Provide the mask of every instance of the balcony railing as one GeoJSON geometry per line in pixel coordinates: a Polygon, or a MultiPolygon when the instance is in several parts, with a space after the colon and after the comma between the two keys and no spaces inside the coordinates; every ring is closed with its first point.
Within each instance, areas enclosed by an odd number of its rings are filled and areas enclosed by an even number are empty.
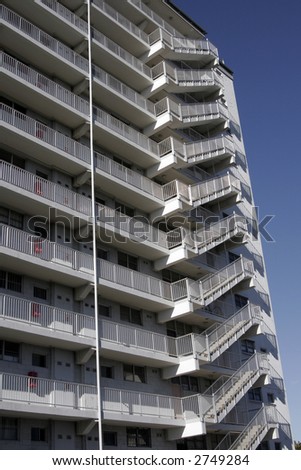
{"type": "Polygon", "coordinates": [[[62,268],[62,265],[75,271],[83,270],[84,271],[93,272],[93,258],[92,256],[73,249],[65,245],[61,245],[39,237],[15,228],[0,224],[0,246],[13,250],[19,253],[25,254],[44,261],[51,262],[62,268]]]}
{"type": "Polygon", "coordinates": [[[141,61],[134,56],[109,38],[99,31],[92,27],[91,30],[92,37],[97,45],[97,43],[103,47],[108,50],[120,59],[133,69],[138,71],[151,79],[151,69],[141,61]]]}
{"type": "MultiPolygon", "coordinates": [[[[97,411],[97,389],[95,386],[55,380],[45,379],[36,377],[19,375],[6,373],[0,373],[0,398],[1,402],[22,403],[28,407],[28,412],[32,408],[27,405],[43,405],[53,407],[65,408],[82,411],[97,411]]],[[[34,411],[37,412],[36,406],[34,411]]]]}
{"type": "Polygon", "coordinates": [[[91,200],[87,197],[83,196],[68,189],[63,186],[44,179],[20,168],[0,160],[0,180],[4,181],[16,187],[20,188],[29,192],[36,196],[41,197],[64,206],[77,212],[87,215],[91,215],[91,200]]]}
{"type": "Polygon", "coordinates": [[[113,8],[104,1],[102,0],[92,0],[92,2],[95,6],[101,10],[108,16],[125,29],[138,38],[147,44],[148,44],[148,35],[136,25],[126,18],[113,8]]]}
{"type": "Polygon", "coordinates": [[[47,335],[49,331],[70,335],[70,339],[77,337],[86,338],[95,340],[95,321],[94,317],[77,313],[51,306],[4,294],[0,294],[0,318],[4,318],[8,320],[18,321],[22,324],[26,324],[46,329],[45,334],[47,335]]]}
{"type": "Polygon", "coordinates": [[[149,44],[152,45],[159,41],[163,42],[169,49],[177,53],[184,53],[206,55],[212,56],[212,58],[218,58],[218,51],[216,47],[211,43],[207,40],[196,39],[192,39],[181,37],[176,37],[160,28],[158,28],[149,35],[149,44]]]}
{"type": "Polygon", "coordinates": [[[208,121],[211,119],[221,118],[226,120],[228,117],[228,111],[226,107],[220,102],[204,103],[200,103],[186,104],[178,103],[168,98],[164,98],[155,104],[155,113],[157,117],[164,113],[168,112],[184,123],[198,120],[199,121],[208,121]]]}
{"type": "Polygon", "coordinates": [[[211,138],[185,144],[185,156],[187,164],[193,164],[198,163],[211,157],[227,154],[231,156],[235,156],[235,150],[232,138],[225,136],[221,136],[219,137],[211,138]]]}
{"type": "Polygon", "coordinates": [[[121,415],[130,415],[134,417],[151,417],[159,419],[165,419],[173,421],[175,426],[183,426],[182,420],[199,420],[199,408],[197,398],[192,397],[182,398],[133,391],[108,388],[103,388],[101,397],[102,403],[102,410],[105,412],[115,414],[117,418],[121,415]]]}
{"type": "Polygon", "coordinates": [[[140,239],[142,243],[147,241],[163,248],[168,248],[167,236],[166,233],[160,230],[146,222],[146,218],[142,217],[130,217],[124,214],[119,211],[97,203],[97,222],[103,222],[105,226],[109,226],[118,231],[124,231],[136,238],[140,239]]]}
{"type": "Polygon", "coordinates": [[[0,50],[0,66],[13,74],[19,78],[36,87],[40,90],[46,93],[72,108],[87,116],[89,115],[89,104],[87,101],[58,84],[47,77],[39,73],[0,50]]]}
{"type": "Polygon", "coordinates": [[[123,182],[128,184],[142,191],[163,201],[162,186],[148,178],[144,176],[139,173],[127,168],[120,164],[103,154],[96,153],[96,167],[102,171],[118,179],[123,182]]]}
{"type": "Polygon", "coordinates": [[[161,16],[157,14],[152,10],[143,2],[140,0],[127,0],[128,2],[137,8],[141,11],[152,21],[159,26],[160,26],[172,34],[175,35],[179,34],[170,24],[163,20],[161,16]]]}
{"type": "Polygon", "coordinates": [[[0,17],[9,24],[38,43],[41,46],[43,46],[55,53],[65,62],[69,63],[77,67],[86,73],[89,73],[89,61],[75,52],[40,29],[3,5],[0,5],[0,17]]]}
{"type": "Polygon", "coordinates": [[[86,163],[90,163],[90,149],[87,147],[68,137],[61,133],[56,131],[37,121],[1,103],[0,104],[0,120],[29,135],[37,139],[42,143],[48,144],[58,150],[65,152],[86,163]]]}
{"type": "Polygon", "coordinates": [[[191,199],[192,203],[196,203],[197,205],[201,205],[211,200],[224,195],[230,192],[234,192],[238,194],[241,192],[240,180],[231,174],[227,174],[222,176],[213,178],[209,180],[191,186],[191,199]]]}
{"type": "Polygon", "coordinates": [[[158,78],[163,75],[165,75],[171,79],[179,86],[183,85],[187,87],[192,86],[217,86],[222,88],[223,84],[222,78],[218,74],[215,70],[189,69],[183,69],[177,68],[165,61],[163,61],[158,64],[152,67],[152,77],[154,80],[158,78]]]}
{"type": "Polygon", "coordinates": [[[63,18],[66,21],[79,29],[83,32],[87,34],[88,34],[88,26],[87,22],[83,20],[76,15],[71,11],[55,0],[39,0],[39,2],[43,4],[52,10],[59,16],[63,18]]]}
{"type": "Polygon", "coordinates": [[[109,88],[111,88],[113,92],[119,94],[122,98],[130,101],[137,106],[146,111],[154,115],[154,104],[146,98],[122,82],[99,67],[93,65],[93,76],[94,80],[98,81],[105,85],[109,88]]]}

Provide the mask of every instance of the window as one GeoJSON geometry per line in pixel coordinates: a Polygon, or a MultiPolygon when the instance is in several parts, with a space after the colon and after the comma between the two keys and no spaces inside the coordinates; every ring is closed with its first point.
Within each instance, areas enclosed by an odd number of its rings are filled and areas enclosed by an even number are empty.
{"type": "Polygon", "coordinates": [[[229,252],[228,255],[229,259],[229,263],[231,263],[235,261],[240,258],[240,256],[232,252],[229,252]]]}
{"type": "Polygon", "coordinates": [[[129,381],[139,383],[146,383],[145,370],[145,368],[143,367],[132,365],[124,364],[123,367],[123,376],[125,381],[129,381]]]}
{"type": "Polygon", "coordinates": [[[175,337],[182,336],[192,333],[192,325],[188,324],[185,324],[181,322],[175,321],[169,321],[171,322],[167,322],[166,326],[167,336],[175,337]]]}
{"type": "Polygon", "coordinates": [[[104,431],[103,434],[103,445],[106,446],[112,446],[116,447],[117,445],[117,432],[104,431]]]}
{"type": "Polygon", "coordinates": [[[98,307],[98,311],[99,315],[106,316],[104,317],[109,317],[111,316],[110,307],[108,306],[104,306],[106,305],[99,304],[98,307]]]}
{"type": "Polygon", "coordinates": [[[151,447],[151,430],[146,428],[128,428],[126,429],[127,437],[127,446],[130,447],[151,447]]]}
{"type": "Polygon", "coordinates": [[[199,386],[197,377],[187,376],[182,375],[184,376],[180,376],[172,378],[170,382],[181,385],[181,389],[188,391],[199,392],[199,386]]]}
{"type": "Polygon", "coordinates": [[[134,209],[116,201],[115,202],[115,209],[116,211],[126,215],[130,217],[134,217],[135,212],[134,209]]]}
{"type": "Polygon", "coordinates": [[[1,223],[20,229],[24,228],[23,227],[23,215],[16,212],[12,210],[6,208],[0,207],[0,223],[1,223]]]}
{"type": "Polygon", "coordinates": [[[255,342],[251,340],[242,340],[241,343],[241,348],[242,352],[250,354],[253,354],[255,351],[255,342]]]}
{"type": "Polygon", "coordinates": [[[267,393],[267,399],[269,403],[273,404],[275,401],[275,397],[273,393],[267,393]]]}
{"type": "Polygon", "coordinates": [[[118,252],[118,265],[126,267],[133,270],[138,271],[138,258],[130,255],[126,253],[122,252],[118,252]]]}
{"type": "Polygon", "coordinates": [[[261,390],[261,388],[253,388],[248,391],[248,397],[250,400],[257,401],[262,401],[261,390]]]}
{"type": "Polygon", "coordinates": [[[179,440],[177,443],[177,450],[192,450],[207,449],[206,437],[202,436],[195,436],[197,437],[192,437],[184,439],[179,440]]]}
{"type": "Polygon", "coordinates": [[[1,269],[0,274],[0,288],[2,288],[10,290],[17,292],[21,292],[22,288],[22,276],[10,272],[2,271],[1,269]]]}
{"type": "Polygon", "coordinates": [[[163,269],[162,272],[162,278],[164,281],[172,283],[180,280],[184,278],[183,277],[182,275],[178,273],[167,269],[163,269]]]}
{"type": "Polygon", "coordinates": [[[47,442],[46,441],[46,430],[45,428],[33,427],[31,429],[31,441],[47,442]]]}
{"type": "Polygon", "coordinates": [[[120,306],[120,320],[135,324],[142,325],[142,318],[141,311],[136,309],[121,305],[120,306]]]}
{"type": "Polygon", "coordinates": [[[33,366],[42,367],[46,368],[46,355],[44,355],[40,354],[34,353],[32,355],[32,364],[33,366]]]}
{"type": "Polygon", "coordinates": [[[106,378],[108,378],[112,379],[113,377],[113,367],[107,366],[101,366],[101,377],[106,378]]]}
{"type": "Polygon", "coordinates": [[[0,160],[2,160],[8,163],[10,163],[14,165],[24,169],[25,167],[25,160],[15,155],[5,151],[6,150],[1,149],[0,152],[0,160]]]}
{"type": "Polygon", "coordinates": [[[97,248],[97,257],[101,259],[106,260],[108,259],[108,251],[106,250],[101,248],[97,248]]]}
{"type": "Polygon", "coordinates": [[[8,341],[0,340],[0,359],[3,360],[14,362],[18,362],[19,360],[19,344],[17,343],[12,342],[8,341]]]}
{"type": "Polygon", "coordinates": [[[126,162],[123,160],[119,158],[114,156],[113,159],[115,162],[129,169],[131,168],[131,164],[126,162]]]}
{"type": "Polygon", "coordinates": [[[36,299],[37,298],[44,300],[47,300],[47,289],[42,288],[35,286],[34,285],[33,291],[33,295],[36,299]]]}
{"type": "Polygon", "coordinates": [[[234,299],[235,297],[235,306],[240,309],[247,305],[249,299],[246,297],[241,295],[235,294],[234,299]]]}
{"type": "Polygon", "coordinates": [[[0,418],[0,440],[17,440],[18,438],[18,420],[14,418],[6,418],[2,417],[4,418],[0,418]]]}

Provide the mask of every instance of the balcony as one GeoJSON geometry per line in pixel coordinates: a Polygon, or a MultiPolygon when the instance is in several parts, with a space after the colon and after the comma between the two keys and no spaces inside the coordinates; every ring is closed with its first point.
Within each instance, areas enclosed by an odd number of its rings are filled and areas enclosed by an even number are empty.
{"type": "Polygon", "coordinates": [[[186,280],[181,280],[173,283],[169,283],[155,277],[100,259],[98,261],[98,270],[99,280],[98,291],[104,297],[110,299],[115,300],[117,295],[120,302],[134,307],[145,308],[156,312],[162,310],[174,307],[175,303],[179,300],[187,298],[187,291],[186,280]]]}
{"type": "Polygon", "coordinates": [[[149,43],[151,47],[148,56],[149,59],[159,55],[166,59],[179,61],[184,60],[197,60],[200,64],[205,65],[217,61],[218,57],[218,53],[217,48],[212,45],[207,39],[192,39],[181,37],[176,37],[161,28],[158,28],[149,35],[149,43]]]}
{"type": "Polygon", "coordinates": [[[34,64],[51,76],[55,75],[62,80],[74,86],[88,76],[89,70],[88,60],[78,54],[61,42],[55,39],[51,36],[3,5],[0,5],[0,19],[2,24],[1,39],[1,46],[11,51],[17,51],[20,56],[29,63],[34,64]]]}
{"type": "Polygon", "coordinates": [[[92,0],[91,6],[92,8],[92,20],[95,25],[101,24],[103,33],[105,34],[113,40],[117,42],[120,40],[121,34],[128,49],[133,55],[140,56],[144,53],[149,50],[148,35],[141,29],[103,0],[92,0]]]}
{"type": "Polygon", "coordinates": [[[49,206],[54,209],[57,209],[57,214],[72,215],[69,219],[72,225],[80,223],[80,217],[83,224],[89,223],[92,208],[90,199],[60,185],[39,177],[34,174],[0,160],[0,179],[1,183],[0,192],[3,200],[10,200],[11,206],[28,214],[49,217],[49,206]]]}
{"type": "Polygon", "coordinates": [[[121,77],[125,83],[138,91],[142,91],[152,84],[151,69],[140,60],[118,44],[93,27],[91,28],[92,40],[92,59],[95,64],[101,67],[106,63],[106,71],[111,74],[117,77],[121,77]]]}
{"type": "Polygon", "coordinates": [[[76,383],[45,379],[6,373],[0,373],[0,390],[1,412],[17,412],[19,416],[27,417],[30,419],[31,414],[44,418],[48,416],[52,418],[80,420],[85,419],[97,419],[97,388],[94,386],[76,383]]]}
{"type": "Polygon", "coordinates": [[[83,350],[83,348],[95,348],[95,318],[70,311],[55,307],[30,301],[22,298],[4,294],[0,294],[0,322],[2,331],[5,332],[5,337],[14,340],[18,334],[22,333],[22,341],[32,344],[44,345],[49,344],[53,347],[61,348],[65,349],[66,347],[75,351],[83,350]]]}
{"type": "Polygon", "coordinates": [[[190,186],[191,194],[191,202],[194,208],[200,205],[210,204],[214,203],[218,200],[220,202],[226,199],[231,198],[233,199],[233,204],[230,201],[229,206],[233,205],[240,201],[241,195],[241,187],[240,180],[232,175],[228,174],[222,176],[213,178],[209,180],[190,186]]]}
{"type": "Polygon", "coordinates": [[[25,5],[23,1],[22,7],[18,0],[9,0],[3,2],[8,4],[14,11],[24,16],[35,24],[37,24],[47,32],[72,48],[75,48],[84,38],[88,40],[88,23],[82,19],[71,11],[66,8],[60,3],[54,0],[27,0],[25,5]]]}
{"type": "Polygon", "coordinates": [[[93,279],[93,258],[92,256],[73,249],[66,245],[62,245],[36,236],[30,233],[1,224],[0,225],[0,256],[3,268],[14,270],[21,273],[34,273],[34,277],[60,283],[74,287],[79,287],[86,283],[91,283],[93,279]]]}
{"type": "Polygon", "coordinates": [[[45,112],[45,107],[53,120],[63,122],[71,128],[75,128],[86,122],[89,118],[89,103],[87,101],[43,75],[39,73],[5,53],[0,51],[0,70],[2,78],[1,84],[2,90],[7,96],[11,96],[14,100],[22,102],[26,106],[43,115],[45,112]]]}
{"type": "Polygon", "coordinates": [[[49,165],[49,160],[57,168],[75,176],[89,169],[90,165],[90,149],[74,140],[29,117],[26,115],[17,111],[12,108],[0,103],[0,115],[1,137],[2,143],[21,152],[32,156],[45,165],[49,165]]]}
{"type": "Polygon", "coordinates": [[[158,428],[167,428],[168,439],[172,440],[178,438],[173,436],[173,431],[182,437],[186,437],[198,435],[205,433],[205,427],[200,417],[199,403],[196,396],[181,398],[133,391],[108,388],[102,388],[101,401],[103,420],[104,424],[124,425],[125,424],[149,425],[158,428]]]}
{"type": "Polygon", "coordinates": [[[152,163],[159,163],[160,157],[159,144],[125,123],[110,114],[99,108],[94,108],[94,139],[97,144],[111,151],[123,156],[141,167],[148,167],[152,163]]]}
{"type": "Polygon", "coordinates": [[[228,118],[228,110],[221,102],[203,103],[198,103],[186,104],[178,103],[168,98],[164,98],[155,104],[155,113],[157,117],[157,121],[144,129],[144,133],[149,136],[160,131],[164,128],[167,127],[175,129],[196,126],[202,126],[203,131],[207,131],[219,125],[224,125],[225,128],[228,118]]]}
{"type": "Polygon", "coordinates": [[[170,93],[190,93],[195,92],[202,93],[205,97],[205,95],[220,91],[223,87],[223,82],[221,77],[215,70],[189,69],[183,69],[177,68],[166,61],[162,61],[151,69],[154,82],[152,86],[146,92],[148,96],[163,89],[170,93]]]}
{"type": "Polygon", "coordinates": [[[130,87],[115,77],[99,67],[93,66],[92,68],[93,80],[93,97],[95,102],[118,114],[122,113],[123,117],[131,122],[139,128],[143,128],[150,124],[156,120],[154,107],[153,103],[130,87]]]}

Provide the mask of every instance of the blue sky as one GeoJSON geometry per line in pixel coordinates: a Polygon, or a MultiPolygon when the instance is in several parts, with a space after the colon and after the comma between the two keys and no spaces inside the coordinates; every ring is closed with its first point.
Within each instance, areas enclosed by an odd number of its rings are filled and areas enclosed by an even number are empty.
{"type": "Polygon", "coordinates": [[[300,304],[301,284],[301,218],[300,214],[301,126],[301,28],[300,24],[301,12],[301,0],[254,0],[250,1],[238,0],[174,0],[175,4],[208,32],[207,38],[219,49],[219,55],[234,72],[235,86],[243,134],[255,201],[259,209],[259,216],[272,215],[276,216],[268,225],[269,232],[276,241],[268,243],[263,240],[263,246],[272,302],[276,324],[292,424],[294,440],[301,441],[301,402],[300,398],[301,386],[301,308],[300,304]]]}

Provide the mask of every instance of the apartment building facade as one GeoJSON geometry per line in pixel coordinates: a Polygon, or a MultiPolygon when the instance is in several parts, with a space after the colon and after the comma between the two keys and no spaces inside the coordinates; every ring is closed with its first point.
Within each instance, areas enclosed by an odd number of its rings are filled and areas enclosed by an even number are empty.
{"type": "Polygon", "coordinates": [[[219,59],[217,48],[206,38],[205,32],[167,0],[113,0],[2,0],[0,7],[1,54],[0,153],[0,449],[169,449],[291,449],[292,441],[286,397],[260,239],[234,91],[232,73],[219,59]]]}

